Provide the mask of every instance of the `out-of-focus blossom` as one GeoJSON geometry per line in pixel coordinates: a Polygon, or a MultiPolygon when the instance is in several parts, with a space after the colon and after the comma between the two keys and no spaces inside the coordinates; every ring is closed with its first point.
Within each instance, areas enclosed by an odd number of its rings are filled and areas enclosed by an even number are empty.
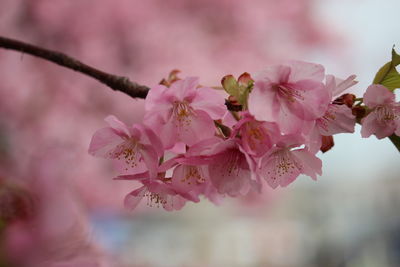
{"type": "Polygon", "coordinates": [[[95,266],[106,267],[115,266],[111,259],[96,242],[91,236],[91,229],[85,209],[77,200],[73,188],[67,180],[59,178],[60,165],[49,168],[48,164],[56,157],[54,151],[49,150],[38,155],[39,159],[33,159],[30,177],[22,180],[24,187],[29,189],[24,194],[31,200],[29,205],[25,205],[22,209],[28,209],[29,216],[20,216],[7,225],[2,231],[3,247],[9,266],[22,266],[43,267],[64,266],[73,267],[95,266]]]}
{"type": "Polygon", "coordinates": [[[377,85],[373,84],[375,85],[370,85],[364,95],[363,100],[364,102],[370,110],[370,113],[361,121],[362,125],[361,133],[362,137],[366,138],[373,134],[379,139],[387,137],[394,133],[400,137],[400,103],[395,101],[395,94],[382,85],[377,85]]]}

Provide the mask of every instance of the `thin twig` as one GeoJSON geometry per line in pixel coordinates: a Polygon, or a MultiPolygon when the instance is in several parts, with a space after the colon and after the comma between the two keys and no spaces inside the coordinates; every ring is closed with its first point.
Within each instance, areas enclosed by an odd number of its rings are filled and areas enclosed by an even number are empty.
{"type": "Polygon", "coordinates": [[[50,61],[54,63],[73,70],[87,75],[110,87],[113,90],[122,92],[134,98],[145,98],[149,90],[149,87],[131,81],[126,77],[110,74],[85,64],[63,53],[46,49],[33,45],[16,40],[0,36],[0,47],[3,48],[18,51],[50,61]]]}
{"type": "MultiPolygon", "coordinates": [[[[100,70],[83,63],[80,61],[63,53],[47,49],[13,39],[0,36],[0,48],[2,48],[17,51],[28,54],[50,61],[54,63],[89,76],[108,86],[113,90],[122,92],[134,98],[146,98],[147,95],[150,88],[144,85],[141,85],[135,82],[131,81],[126,77],[114,75],[100,70]]],[[[233,110],[241,109],[241,106],[237,107],[232,105],[227,101],[225,104],[228,110],[233,110]]]]}

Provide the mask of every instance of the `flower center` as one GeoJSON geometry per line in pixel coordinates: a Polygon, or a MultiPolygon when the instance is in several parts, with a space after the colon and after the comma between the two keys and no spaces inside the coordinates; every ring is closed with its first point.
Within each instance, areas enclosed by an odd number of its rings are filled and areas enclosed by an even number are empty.
{"type": "Polygon", "coordinates": [[[186,126],[190,125],[191,121],[190,117],[193,115],[193,109],[192,109],[187,101],[175,101],[173,104],[173,115],[176,121],[178,127],[179,126],[186,126]]]}
{"type": "Polygon", "coordinates": [[[335,120],[336,119],[336,115],[332,112],[328,110],[324,115],[324,116],[317,119],[316,121],[318,126],[323,129],[323,130],[328,131],[328,127],[329,123],[335,120]]]}
{"type": "Polygon", "coordinates": [[[221,176],[238,176],[238,175],[240,171],[240,167],[241,153],[237,150],[233,149],[227,153],[226,154],[226,161],[224,162],[225,168],[224,167],[221,176]]]}
{"type": "Polygon", "coordinates": [[[113,151],[109,152],[109,156],[118,160],[121,160],[125,162],[126,166],[125,170],[127,170],[130,168],[135,168],[138,164],[141,158],[139,151],[138,144],[135,140],[131,139],[129,139],[124,142],[116,146],[116,147],[113,151]]]}
{"type": "Polygon", "coordinates": [[[147,198],[147,206],[151,207],[155,207],[159,208],[161,206],[159,205],[164,205],[167,203],[166,199],[161,196],[160,194],[152,192],[146,192],[143,196],[147,198]]]}
{"type": "Polygon", "coordinates": [[[266,132],[267,130],[259,124],[257,123],[247,123],[246,132],[249,138],[248,137],[248,142],[251,149],[256,149],[258,145],[263,145],[267,143],[267,136],[266,132]]]}
{"type": "Polygon", "coordinates": [[[302,165],[291,158],[290,154],[290,150],[286,149],[282,149],[282,150],[275,152],[274,158],[275,156],[276,158],[275,167],[273,170],[266,172],[270,175],[272,171],[273,175],[270,177],[274,180],[280,179],[288,174],[293,174],[293,172],[297,170],[296,169],[301,171],[302,169],[302,165]]]}
{"type": "Polygon", "coordinates": [[[305,91],[301,90],[298,90],[293,88],[292,89],[290,85],[282,84],[277,84],[273,86],[278,92],[279,95],[284,98],[293,103],[294,102],[297,100],[304,100],[304,98],[302,94],[305,91]]]}
{"type": "Polygon", "coordinates": [[[383,105],[385,106],[380,106],[376,107],[375,111],[377,116],[378,121],[382,123],[387,123],[394,120],[398,117],[396,113],[395,115],[394,109],[389,106],[383,105]]]}
{"type": "Polygon", "coordinates": [[[204,176],[199,168],[195,166],[187,166],[186,168],[185,175],[180,181],[183,183],[188,183],[186,184],[190,185],[193,183],[201,184],[205,182],[205,180],[204,176]]]}

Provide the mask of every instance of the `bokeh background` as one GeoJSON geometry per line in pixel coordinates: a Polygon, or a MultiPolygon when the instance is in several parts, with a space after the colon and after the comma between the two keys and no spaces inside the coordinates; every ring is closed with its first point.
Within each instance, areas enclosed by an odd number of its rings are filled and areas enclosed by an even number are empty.
{"type": "MultiPolygon", "coordinates": [[[[140,122],[144,112],[142,100],[134,100],[85,76],[22,53],[0,50],[0,241],[0,266],[222,266],[352,266],[400,266],[400,180],[399,154],[389,140],[361,139],[359,132],[336,136],[334,150],[319,155],[323,161],[323,174],[317,183],[304,176],[285,189],[265,190],[264,194],[237,199],[226,198],[219,207],[203,201],[199,204],[188,204],[182,211],[170,213],[142,205],[133,212],[124,211],[122,203],[124,195],[137,186],[130,182],[110,180],[116,174],[108,161],[89,157],[86,149],[95,130],[104,126],[103,118],[111,113],[128,123],[140,122]]],[[[223,0],[113,0],[0,0],[0,34],[64,52],[100,69],[129,77],[133,80],[149,86],[155,85],[173,69],[181,69],[181,76],[198,75],[203,85],[219,85],[221,77],[227,74],[255,73],[268,65],[291,59],[305,60],[323,64],[328,72],[341,77],[357,74],[359,82],[352,91],[360,97],[379,67],[390,60],[390,50],[394,44],[400,45],[399,0],[263,0],[245,1],[223,0]]]]}

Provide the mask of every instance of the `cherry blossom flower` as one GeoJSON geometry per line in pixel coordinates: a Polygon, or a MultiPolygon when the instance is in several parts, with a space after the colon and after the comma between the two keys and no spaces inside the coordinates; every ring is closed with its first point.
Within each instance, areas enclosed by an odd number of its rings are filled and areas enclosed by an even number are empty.
{"type": "Polygon", "coordinates": [[[199,196],[203,195],[215,204],[219,204],[219,198],[218,193],[216,189],[212,184],[208,172],[208,165],[189,165],[182,163],[184,164],[180,164],[174,168],[171,180],[172,187],[180,192],[185,192],[195,198],[196,202],[200,201],[199,196]]]}
{"type": "Polygon", "coordinates": [[[124,204],[128,209],[133,210],[139,203],[145,197],[147,201],[146,204],[150,207],[162,207],[168,211],[176,210],[180,210],[185,204],[187,200],[179,194],[169,185],[161,182],[157,180],[152,182],[144,182],[143,186],[131,192],[125,197],[124,204]]]}
{"type": "Polygon", "coordinates": [[[248,154],[252,156],[259,157],[263,155],[273,146],[277,139],[280,135],[280,131],[276,123],[255,120],[253,116],[247,112],[242,112],[242,119],[234,126],[234,130],[232,136],[240,135],[241,145],[244,151],[248,154]]]}
{"type": "Polygon", "coordinates": [[[340,95],[343,91],[356,84],[355,75],[350,75],[347,79],[343,80],[331,75],[327,75],[326,80],[326,86],[330,94],[333,103],[328,104],[325,114],[314,121],[309,138],[309,147],[312,152],[317,152],[321,148],[323,136],[329,136],[340,133],[353,133],[355,126],[355,117],[352,113],[352,109],[343,103],[337,104],[335,103],[334,99],[340,95]]]}
{"type": "Polygon", "coordinates": [[[294,181],[300,174],[304,174],[310,177],[316,181],[317,175],[322,175],[322,164],[321,160],[308,150],[304,148],[295,148],[301,146],[304,141],[297,135],[287,135],[282,137],[275,147],[270,150],[260,161],[259,166],[260,166],[259,171],[260,176],[264,178],[271,187],[275,188],[279,186],[285,187],[294,181]]]}
{"type": "Polygon", "coordinates": [[[192,191],[186,192],[175,186],[171,182],[171,178],[165,178],[165,170],[175,165],[174,161],[170,161],[171,164],[166,168],[161,166],[158,170],[158,179],[152,179],[148,171],[141,173],[129,175],[121,175],[113,179],[116,180],[128,180],[139,181],[142,185],[142,186],[132,191],[126,196],[124,201],[125,207],[131,210],[135,209],[142,199],[146,198],[148,207],[163,207],[166,211],[178,210],[182,208],[188,200],[195,202],[199,202],[199,199],[192,191]]]}
{"type": "Polygon", "coordinates": [[[127,127],[124,123],[120,121],[114,116],[108,116],[105,120],[110,126],[99,130],[93,135],[89,148],[89,153],[92,155],[112,159],[116,159],[123,172],[136,173],[148,170],[153,178],[156,174],[156,171],[158,164],[159,157],[163,154],[162,143],[152,130],[145,126],[140,124],[135,124],[131,127],[127,127]]]}
{"type": "Polygon", "coordinates": [[[254,87],[249,98],[249,111],[258,120],[262,121],[277,122],[282,132],[286,134],[298,132],[303,125],[304,121],[311,121],[323,115],[327,108],[329,101],[329,93],[322,81],[324,77],[324,69],[321,65],[310,63],[297,61],[293,61],[285,65],[281,65],[270,67],[255,77],[254,87]]]}
{"type": "Polygon", "coordinates": [[[373,84],[368,87],[364,95],[364,102],[371,111],[366,117],[362,119],[361,124],[362,122],[361,136],[365,138],[373,134],[379,139],[387,137],[394,133],[400,137],[400,103],[395,101],[395,94],[382,85],[373,84]]]}
{"type": "Polygon", "coordinates": [[[174,82],[169,88],[159,85],[151,89],[146,99],[145,107],[146,111],[144,123],[153,128],[155,132],[159,133],[166,149],[171,149],[177,142],[182,142],[190,146],[199,141],[213,136],[215,133],[215,129],[213,120],[222,118],[226,111],[224,104],[224,98],[217,92],[211,88],[203,87],[198,88],[198,78],[194,77],[190,77],[174,82]]]}
{"type": "Polygon", "coordinates": [[[244,195],[255,185],[256,179],[251,171],[255,165],[253,159],[243,151],[239,144],[240,140],[233,138],[234,139],[222,140],[217,138],[213,138],[200,142],[191,148],[190,148],[186,156],[187,158],[186,162],[188,163],[201,165],[202,164],[207,164],[209,176],[212,184],[220,194],[234,197],[240,195],[244,195]]]}

